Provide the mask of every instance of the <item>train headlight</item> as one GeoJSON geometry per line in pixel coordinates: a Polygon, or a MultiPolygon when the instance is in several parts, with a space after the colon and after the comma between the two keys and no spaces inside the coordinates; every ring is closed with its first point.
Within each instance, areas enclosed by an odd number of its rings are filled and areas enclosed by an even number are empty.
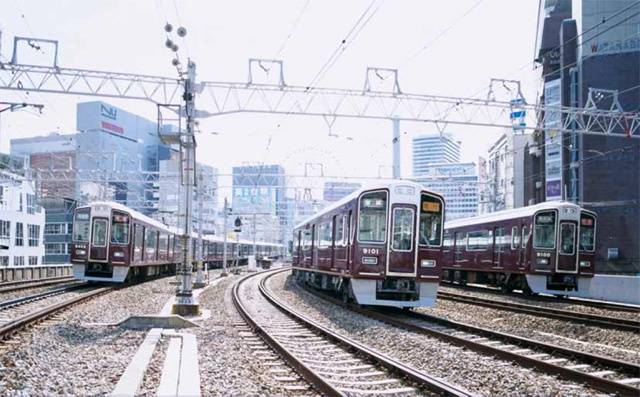
{"type": "Polygon", "coordinates": [[[590,266],[590,262],[588,261],[580,261],[579,265],[581,266],[579,267],[588,267],[590,266]]]}
{"type": "Polygon", "coordinates": [[[75,252],[76,255],[80,255],[82,256],[86,255],[86,250],[82,249],[76,249],[75,252]]]}
{"type": "Polygon", "coordinates": [[[536,263],[539,265],[547,265],[549,264],[549,260],[546,258],[537,258],[536,263]]]}
{"type": "Polygon", "coordinates": [[[122,252],[114,252],[113,256],[117,258],[122,258],[124,257],[124,253],[122,252]]]}
{"type": "Polygon", "coordinates": [[[376,257],[362,257],[362,263],[368,265],[376,265],[378,262],[378,258],[376,257]]]}
{"type": "Polygon", "coordinates": [[[436,266],[436,261],[431,259],[424,259],[420,261],[420,266],[424,268],[431,268],[436,266]]]}

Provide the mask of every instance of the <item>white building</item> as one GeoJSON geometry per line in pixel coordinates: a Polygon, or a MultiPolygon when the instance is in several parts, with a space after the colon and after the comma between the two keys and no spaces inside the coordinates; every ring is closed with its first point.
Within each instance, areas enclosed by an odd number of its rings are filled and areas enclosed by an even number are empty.
{"type": "Polygon", "coordinates": [[[475,163],[454,163],[432,164],[428,167],[422,175],[413,177],[413,180],[421,184],[430,190],[443,195],[445,199],[445,216],[447,221],[457,219],[471,217],[477,215],[478,199],[478,177],[475,163]]]}
{"type": "Polygon", "coordinates": [[[42,265],[45,252],[43,241],[43,237],[45,221],[45,211],[37,205],[35,191],[32,183],[20,176],[6,172],[0,170],[0,266],[31,266],[42,265]]]}
{"type": "Polygon", "coordinates": [[[480,173],[482,177],[481,183],[479,213],[487,213],[508,209],[518,208],[525,205],[524,153],[528,144],[531,145],[532,139],[530,134],[514,134],[513,130],[509,129],[492,145],[488,152],[487,160],[480,165],[483,169],[480,173]]]}
{"type": "Polygon", "coordinates": [[[460,163],[460,143],[454,140],[451,134],[444,133],[442,134],[436,133],[417,136],[413,138],[412,142],[413,164],[413,176],[420,176],[427,173],[429,164],[460,163]]]}

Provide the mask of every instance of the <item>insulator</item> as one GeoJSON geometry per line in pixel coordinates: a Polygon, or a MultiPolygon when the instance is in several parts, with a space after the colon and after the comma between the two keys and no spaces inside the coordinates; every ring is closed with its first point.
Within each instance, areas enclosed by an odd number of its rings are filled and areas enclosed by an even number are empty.
{"type": "Polygon", "coordinates": [[[171,24],[170,23],[166,23],[165,27],[164,25],[164,30],[168,33],[172,31],[173,28],[171,24]]]}
{"type": "Polygon", "coordinates": [[[174,66],[178,66],[180,63],[178,59],[176,58],[175,57],[172,61],[172,65],[174,66]]]}
{"type": "Polygon", "coordinates": [[[187,32],[186,28],[182,27],[179,27],[177,30],[177,32],[178,36],[183,37],[185,37],[187,33],[187,32]]]}
{"type": "Polygon", "coordinates": [[[172,48],[174,44],[173,44],[172,40],[168,39],[165,42],[165,46],[170,49],[172,48]]]}
{"type": "Polygon", "coordinates": [[[172,45],[171,49],[173,52],[177,52],[179,48],[177,44],[173,44],[173,47],[172,45]]]}

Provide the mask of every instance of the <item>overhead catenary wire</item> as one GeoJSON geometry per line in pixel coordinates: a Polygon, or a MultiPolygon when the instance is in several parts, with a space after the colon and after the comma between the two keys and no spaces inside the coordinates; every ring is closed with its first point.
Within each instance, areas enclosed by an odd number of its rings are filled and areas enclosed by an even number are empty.
{"type": "Polygon", "coordinates": [[[312,0],[306,0],[303,6],[300,10],[297,17],[294,22],[289,32],[284,40],[281,44],[276,54],[275,58],[278,58],[284,50],[289,42],[289,41],[297,29],[301,20],[311,1],[312,0]]]}

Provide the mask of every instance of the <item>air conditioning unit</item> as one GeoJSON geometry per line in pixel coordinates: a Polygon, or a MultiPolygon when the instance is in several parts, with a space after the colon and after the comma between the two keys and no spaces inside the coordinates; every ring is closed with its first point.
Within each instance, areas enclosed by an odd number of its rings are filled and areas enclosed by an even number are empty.
{"type": "Polygon", "coordinates": [[[541,154],[541,152],[537,146],[530,146],[529,149],[529,154],[532,156],[539,157],[541,154]]]}
{"type": "Polygon", "coordinates": [[[543,181],[536,181],[535,184],[536,189],[541,189],[543,185],[542,182],[543,181]]]}

